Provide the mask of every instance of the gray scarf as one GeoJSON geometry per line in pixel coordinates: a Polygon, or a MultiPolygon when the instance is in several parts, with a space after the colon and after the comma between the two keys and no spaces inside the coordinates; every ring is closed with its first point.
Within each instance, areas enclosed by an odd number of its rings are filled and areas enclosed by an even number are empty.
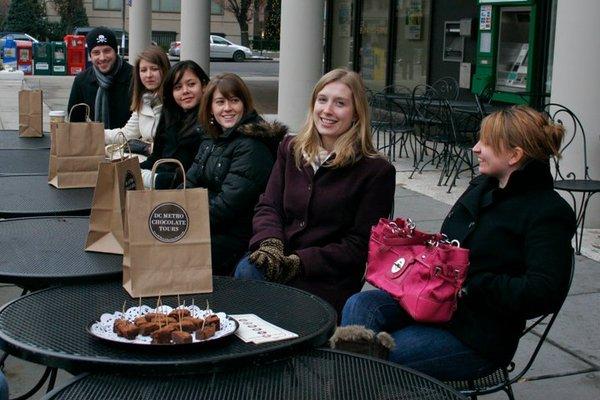
{"type": "Polygon", "coordinates": [[[110,128],[110,121],[108,101],[108,90],[112,85],[115,77],[121,69],[123,61],[121,57],[117,56],[113,71],[108,74],[105,74],[99,71],[96,66],[93,66],[94,73],[99,86],[96,96],[94,109],[95,121],[100,122],[104,122],[105,128],[110,128]]]}

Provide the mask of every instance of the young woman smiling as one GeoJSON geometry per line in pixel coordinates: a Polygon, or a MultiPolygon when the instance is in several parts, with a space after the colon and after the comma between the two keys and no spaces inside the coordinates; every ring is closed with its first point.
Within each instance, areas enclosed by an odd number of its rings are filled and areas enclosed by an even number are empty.
{"type": "Polygon", "coordinates": [[[276,162],[265,192],[257,205],[253,222],[253,236],[250,242],[251,254],[237,265],[235,276],[239,278],[263,279],[284,283],[308,291],[325,299],[339,312],[347,298],[361,289],[367,253],[370,229],[382,217],[388,216],[392,208],[395,188],[395,168],[376,152],[371,140],[370,123],[364,85],[357,73],[343,69],[336,69],[324,75],[314,87],[306,121],[297,136],[287,136],[279,147],[276,162]]]}
{"type": "Polygon", "coordinates": [[[182,182],[183,178],[174,165],[164,164],[159,166],[154,182],[151,182],[151,170],[155,162],[162,158],[174,158],[179,160],[186,170],[191,166],[201,140],[201,129],[197,121],[198,110],[204,87],[208,82],[208,77],[201,67],[193,61],[187,60],[178,63],[171,68],[165,78],[163,86],[163,108],[159,122],[152,152],[148,159],[140,164],[145,186],[160,189],[174,188],[182,182]]]}
{"type": "MultiPolygon", "coordinates": [[[[375,332],[388,331],[396,342],[389,355],[389,359],[442,380],[466,380],[475,379],[509,363],[517,348],[526,320],[554,311],[560,306],[567,292],[572,254],[571,240],[575,231],[575,217],[571,207],[553,190],[553,179],[549,165],[549,157],[558,155],[564,131],[562,126],[553,124],[547,117],[528,107],[514,106],[487,116],[482,122],[479,142],[472,148],[479,161],[480,176],[476,177],[448,214],[440,230],[451,240],[458,240],[461,246],[470,250],[469,269],[463,288],[458,295],[458,307],[449,323],[435,325],[418,323],[411,319],[394,298],[380,290],[365,291],[352,296],[345,305],[342,315],[342,325],[353,326],[353,337],[362,337],[355,326],[362,326],[375,332]]],[[[376,343],[364,343],[358,347],[372,346],[376,343]]]]}
{"type": "Polygon", "coordinates": [[[186,175],[187,187],[206,187],[209,193],[209,209],[210,217],[213,273],[219,275],[231,275],[234,267],[247,249],[250,236],[253,211],[259,195],[263,192],[274,162],[277,146],[287,130],[283,125],[276,123],[267,123],[255,111],[250,93],[244,82],[236,74],[226,73],[214,77],[207,86],[200,108],[200,119],[204,132],[193,164],[186,175]]]}
{"type": "Polygon", "coordinates": [[[170,64],[168,58],[162,49],[156,46],[150,46],[139,54],[134,64],[133,85],[133,95],[131,107],[132,114],[126,125],[121,128],[105,129],[105,144],[117,143],[120,137],[119,132],[123,132],[126,138],[131,141],[132,152],[139,154],[140,161],[144,161],[151,151],[151,145],[153,141],[160,117],[162,108],[162,91],[163,79],[167,74],[170,64]]]}

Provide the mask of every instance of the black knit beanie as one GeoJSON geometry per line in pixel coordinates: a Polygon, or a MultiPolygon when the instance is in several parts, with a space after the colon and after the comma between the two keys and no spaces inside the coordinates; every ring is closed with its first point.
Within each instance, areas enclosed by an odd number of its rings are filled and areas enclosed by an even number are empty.
{"type": "Polygon", "coordinates": [[[92,30],[87,34],[86,38],[87,50],[91,53],[92,49],[97,46],[101,45],[105,45],[109,46],[114,49],[115,52],[118,53],[117,40],[114,32],[110,29],[106,27],[97,27],[92,30]]]}

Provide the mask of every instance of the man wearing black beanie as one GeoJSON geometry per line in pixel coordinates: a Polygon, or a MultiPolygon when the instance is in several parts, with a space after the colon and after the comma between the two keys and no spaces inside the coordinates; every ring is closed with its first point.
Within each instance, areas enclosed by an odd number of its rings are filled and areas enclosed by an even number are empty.
{"type": "MultiPolygon", "coordinates": [[[[132,67],[117,54],[117,40],[113,31],[105,27],[96,27],[86,35],[87,50],[93,66],[78,74],[74,80],[68,104],[68,112],[75,104],[84,103],[90,107],[90,118],[94,121],[103,122],[107,130],[124,126],[130,118],[132,67]]],[[[79,106],[72,112],[70,122],[85,122],[86,111],[84,106],[79,106]]]]}

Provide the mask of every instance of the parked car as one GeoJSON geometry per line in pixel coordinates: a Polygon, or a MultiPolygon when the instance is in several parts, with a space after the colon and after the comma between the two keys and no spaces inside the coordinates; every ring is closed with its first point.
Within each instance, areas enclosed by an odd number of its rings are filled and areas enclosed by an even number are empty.
{"type": "MultiPolygon", "coordinates": [[[[246,59],[252,57],[252,51],[247,47],[238,45],[222,37],[215,35],[210,35],[210,59],[232,59],[233,61],[240,62],[246,59]]],[[[169,53],[171,56],[180,57],[181,41],[175,41],[170,44],[169,53]]]]}
{"type": "Polygon", "coordinates": [[[39,42],[37,39],[26,33],[18,32],[0,32],[0,58],[4,57],[3,56],[3,52],[6,39],[7,36],[12,36],[14,40],[27,41],[31,41],[29,42],[35,43],[39,42]]]}

